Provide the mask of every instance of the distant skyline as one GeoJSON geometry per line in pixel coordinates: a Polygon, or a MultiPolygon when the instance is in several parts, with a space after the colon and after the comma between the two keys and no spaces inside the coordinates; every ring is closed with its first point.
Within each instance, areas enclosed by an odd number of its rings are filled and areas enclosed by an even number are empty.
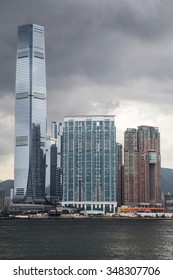
{"type": "Polygon", "coordinates": [[[34,23],[45,27],[46,54],[47,92],[48,102],[48,121],[63,121],[63,117],[68,115],[89,114],[116,114],[115,122],[117,129],[117,141],[124,145],[124,131],[128,128],[136,128],[140,125],[146,125],[159,127],[161,139],[161,167],[173,168],[173,132],[171,128],[173,121],[173,27],[173,1],[169,0],[165,1],[137,0],[90,0],[86,1],[78,0],[36,0],[1,0],[0,21],[0,45],[1,49],[0,56],[0,142],[0,180],[13,178],[14,168],[14,125],[15,83],[17,40],[17,26],[29,23],[34,23]]]}

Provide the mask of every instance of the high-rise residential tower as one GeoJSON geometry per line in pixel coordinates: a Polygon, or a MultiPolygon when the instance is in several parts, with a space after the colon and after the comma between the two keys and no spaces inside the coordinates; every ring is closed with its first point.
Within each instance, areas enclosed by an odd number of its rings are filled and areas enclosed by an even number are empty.
{"type": "Polygon", "coordinates": [[[73,116],[65,117],[64,121],[63,138],[63,205],[75,206],[76,207],[85,210],[90,211],[115,212],[115,207],[117,206],[116,197],[116,132],[114,116],[91,115],[93,116],[73,116]]]}
{"type": "Polygon", "coordinates": [[[150,206],[154,207],[161,206],[161,174],[160,176],[161,168],[160,145],[160,134],[158,128],[154,127],[146,126],[139,126],[138,129],[127,129],[125,133],[124,144],[124,204],[134,206],[150,206]]]}
{"type": "Polygon", "coordinates": [[[143,125],[138,127],[138,140],[139,160],[140,164],[139,169],[139,175],[140,193],[139,191],[140,199],[140,203],[142,204],[148,203],[152,206],[161,206],[161,167],[160,144],[160,135],[159,131],[157,127],[152,127],[143,125]]]}
{"type": "Polygon", "coordinates": [[[123,198],[123,202],[124,204],[133,205],[138,205],[139,201],[139,166],[138,155],[137,134],[137,130],[133,128],[129,128],[125,131],[124,138],[124,183],[123,198]]]}
{"type": "Polygon", "coordinates": [[[45,48],[44,27],[33,24],[29,24],[27,25],[19,26],[18,31],[17,58],[16,75],[15,112],[15,147],[14,194],[13,202],[24,203],[40,203],[44,202],[45,196],[45,151],[47,114],[46,103],[46,82],[45,59],[45,48]]]}

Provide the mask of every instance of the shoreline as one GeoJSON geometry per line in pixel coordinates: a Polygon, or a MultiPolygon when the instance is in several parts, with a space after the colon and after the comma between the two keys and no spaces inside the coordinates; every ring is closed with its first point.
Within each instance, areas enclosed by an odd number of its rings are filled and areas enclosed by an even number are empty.
{"type": "Polygon", "coordinates": [[[128,216],[99,216],[95,215],[91,216],[81,216],[83,215],[78,216],[65,214],[66,215],[61,214],[63,215],[54,216],[42,215],[37,216],[35,215],[18,215],[10,217],[0,217],[0,220],[12,220],[29,219],[27,220],[34,219],[106,219],[131,220],[173,220],[173,217],[140,217],[142,216],[138,217],[132,216],[134,217],[128,216]]]}

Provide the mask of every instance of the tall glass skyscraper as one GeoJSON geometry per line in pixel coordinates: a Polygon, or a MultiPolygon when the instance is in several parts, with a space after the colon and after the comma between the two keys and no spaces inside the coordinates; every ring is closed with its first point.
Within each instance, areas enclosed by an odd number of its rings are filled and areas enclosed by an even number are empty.
{"type": "Polygon", "coordinates": [[[115,212],[115,208],[117,204],[116,199],[116,130],[114,118],[116,116],[110,116],[95,115],[91,116],[83,116],[65,117],[64,121],[63,140],[63,205],[72,206],[88,211],[115,212]]]}
{"type": "Polygon", "coordinates": [[[45,160],[45,152],[47,112],[46,105],[46,82],[45,59],[45,50],[44,27],[33,24],[18,26],[17,62],[16,73],[15,114],[15,148],[14,197],[13,202],[24,203],[40,203],[44,202],[45,196],[45,169],[46,165],[45,160]]]}

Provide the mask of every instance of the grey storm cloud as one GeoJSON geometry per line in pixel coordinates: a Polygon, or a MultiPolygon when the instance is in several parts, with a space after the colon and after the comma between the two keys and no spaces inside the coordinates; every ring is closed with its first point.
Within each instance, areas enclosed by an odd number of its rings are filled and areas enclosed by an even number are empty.
{"type": "Polygon", "coordinates": [[[50,93],[56,88],[57,92],[62,89],[76,87],[79,80],[75,78],[81,76],[94,83],[99,84],[119,84],[123,83],[127,80],[143,76],[164,77],[173,70],[173,66],[166,53],[163,54],[162,48],[165,48],[168,36],[173,35],[173,30],[170,28],[172,21],[173,2],[166,0],[167,5],[161,1],[153,1],[149,0],[143,1],[125,1],[121,0],[115,1],[104,1],[54,0],[49,1],[39,0],[35,1],[11,0],[1,0],[1,7],[0,18],[1,26],[0,30],[1,40],[1,95],[4,94],[3,88],[10,92],[14,91],[15,77],[15,62],[17,35],[17,25],[33,22],[44,26],[46,37],[47,82],[50,93]],[[163,58],[161,62],[159,61],[160,53],[163,58]],[[157,51],[152,53],[153,48],[157,51]]]}
{"type": "MultiPolygon", "coordinates": [[[[34,23],[45,26],[47,85],[48,107],[48,116],[50,120],[62,120],[64,115],[98,113],[110,113],[120,107],[122,100],[129,100],[157,104],[159,111],[162,104],[164,110],[168,113],[167,107],[173,100],[172,90],[173,86],[172,82],[173,64],[172,58],[173,50],[173,0],[161,0],[140,0],[64,0],[0,0],[0,102],[1,124],[0,137],[13,138],[12,132],[8,130],[5,124],[8,117],[9,129],[13,130],[16,55],[17,37],[17,26],[29,23],[34,23]]],[[[3,153],[8,152],[7,147],[10,143],[4,142],[3,153]]],[[[11,147],[14,145],[11,140],[11,147]]]]}

